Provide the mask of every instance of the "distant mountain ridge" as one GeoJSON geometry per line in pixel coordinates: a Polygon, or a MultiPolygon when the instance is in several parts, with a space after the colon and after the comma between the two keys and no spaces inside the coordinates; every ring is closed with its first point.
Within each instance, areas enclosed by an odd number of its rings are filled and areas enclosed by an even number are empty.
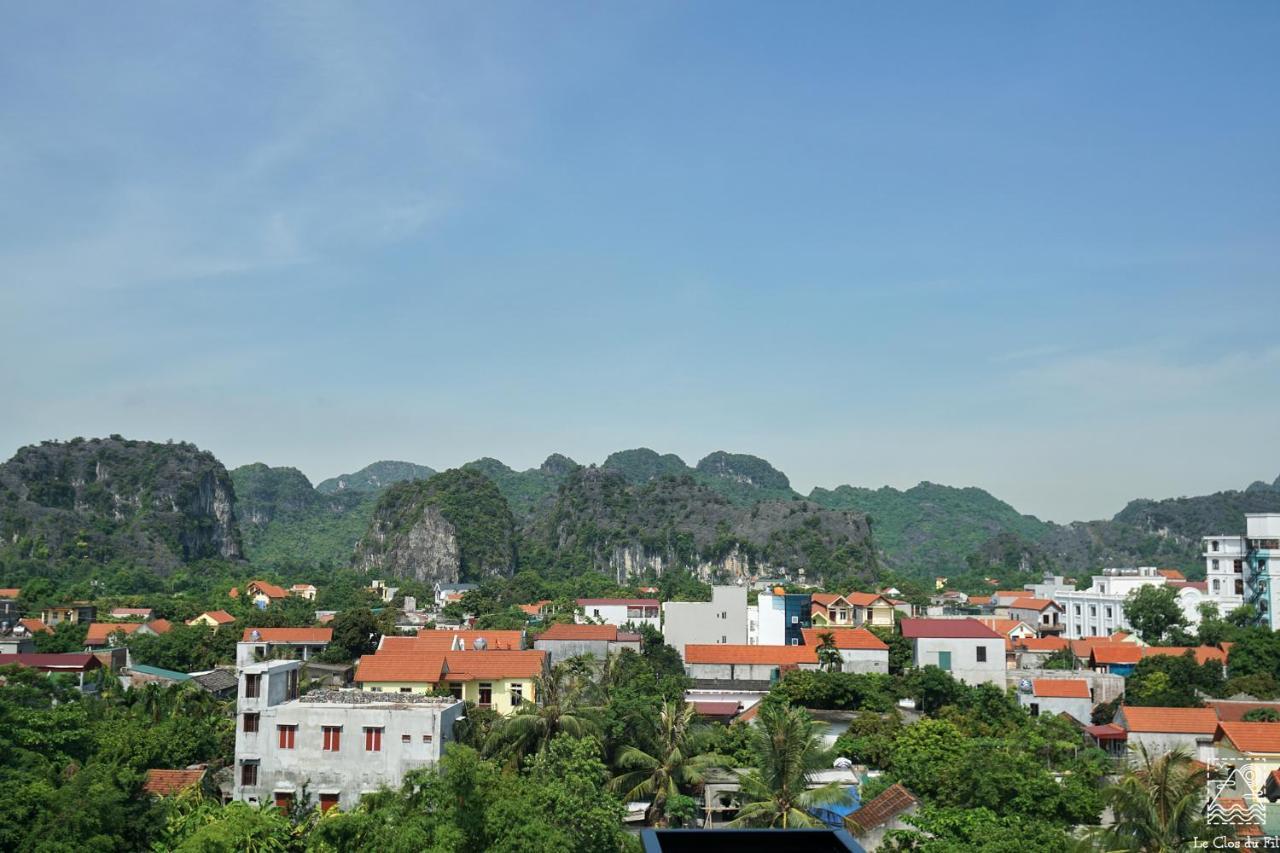
{"type": "MultiPolygon", "coordinates": [[[[434,507],[454,529],[458,577],[503,573],[501,554],[512,552],[511,564],[566,571],[633,572],[683,564],[705,572],[800,571],[867,580],[883,569],[918,578],[975,571],[1078,574],[1110,565],[1157,564],[1198,573],[1200,536],[1241,532],[1246,512],[1280,511],[1280,477],[1211,495],[1132,501],[1111,519],[1057,525],[1023,513],[978,487],[960,488],[925,482],[908,489],[816,488],[805,498],[794,490],[785,474],[760,457],[715,450],[691,468],[678,455],[637,447],[611,453],[597,466],[585,466],[554,453],[538,467],[518,472],[493,457],[474,460],[420,494],[417,508],[434,507]],[[476,527],[466,505],[469,487],[489,520],[476,527]],[[512,517],[511,536],[499,532],[504,511],[512,517]]],[[[114,438],[55,442],[24,448],[0,467],[0,569],[4,560],[127,559],[162,572],[189,559],[247,559],[266,565],[292,563],[332,567],[350,565],[361,541],[369,536],[385,494],[396,484],[429,483],[439,474],[426,465],[386,459],[314,486],[298,469],[255,463],[227,472],[212,455],[186,444],[158,444],[114,438]]],[[[386,537],[372,553],[409,553],[386,537]]],[[[445,525],[428,525],[417,532],[438,535],[445,525]]],[[[384,534],[399,531],[383,517],[384,534]]]]}

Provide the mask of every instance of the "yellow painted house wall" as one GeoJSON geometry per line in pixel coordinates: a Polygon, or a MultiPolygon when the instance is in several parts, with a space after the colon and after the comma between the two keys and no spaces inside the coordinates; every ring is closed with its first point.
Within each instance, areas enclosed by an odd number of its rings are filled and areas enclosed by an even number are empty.
{"type": "Polygon", "coordinates": [[[205,614],[202,614],[192,619],[190,625],[201,625],[214,628],[215,630],[222,626],[217,621],[205,614]]]}
{"type": "MultiPolygon", "coordinates": [[[[500,714],[507,714],[514,710],[511,699],[511,686],[517,684],[522,685],[522,695],[525,702],[536,702],[535,685],[533,678],[512,678],[510,679],[495,679],[484,683],[492,684],[492,700],[491,707],[500,714]]],[[[365,690],[390,693],[403,692],[402,688],[407,688],[409,693],[430,693],[437,685],[426,682],[366,682],[363,686],[365,690]]],[[[479,704],[479,689],[480,681],[459,682],[463,688],[463,700],[479,704]]],[[[445,688],[449,684],[447,675],[440,685],[445,688]]]]}

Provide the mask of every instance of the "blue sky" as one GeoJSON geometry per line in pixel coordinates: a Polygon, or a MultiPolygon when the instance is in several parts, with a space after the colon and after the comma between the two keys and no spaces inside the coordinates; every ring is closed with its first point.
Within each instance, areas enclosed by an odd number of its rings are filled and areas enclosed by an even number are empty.
{"type": "Polygon", "coordinates": [[[0,16],[0,453],[45,438],[109,434],[195,441],[229,464],[295,465],[317,480],[387,457],[446,467],[488,454],[527,468],[554,451],[597,462],[612,450],[644,445],[694,461],[716,448],[760,454],[788,473],[797,487],[937,483],[983,486],[1023,510],[1058,520],[1110,516],[1130,497],[1204,493],[1280,474],[1280,6],[1273,3],[645,4],[80,4],[7,4],[0,16]]]}

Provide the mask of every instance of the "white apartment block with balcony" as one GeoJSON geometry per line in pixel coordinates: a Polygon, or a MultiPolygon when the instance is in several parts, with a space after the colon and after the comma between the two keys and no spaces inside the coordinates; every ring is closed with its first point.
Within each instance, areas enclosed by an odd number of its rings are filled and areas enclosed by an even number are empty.
{"type": "Polygon", "coordinates": [[[1276,561],[1280,559],[1280,513],[1246,513],[1245,559],[1246,581],[1246,601],[1256,608],[1261,623],[1274,630],[1280,626],[1280,584],[1275,582],[1280,576],[1276,574],[1276,561]]]}
{"type": "Polygon", "coordinates": [[[384,787],[397,788],[408,771],[436,764],[453,736],[453,725],[463,713],[464,703],[452,698],[410,694],[391,695],[355,690],[320,690],[298,696],[299,661],[269,661],[246,666],[239,672],[233,798],[253,804],[273,803],[285,809],[304,794],[324,811],[336,805],[347,811],[355,807],[362,795],[384,787]]]}
{"type": "Polygon", "coordinates": [[[1246,541],[1244,536],[1203,536],[1203,557],[1205,561],[1208,592],[1219,604],[1220,615],[1224,616],[1245,603],[1249,575],[1247,563],[1246,541]]]}
{"type": "Polygon", "coordinates": [[[1064,608],[1063,619],[1065,635],[1069,639],[1109,635],[1119,630],[1130,631],[1132,627],[1125,616],[1124,605],[1129,593],[1144,586],[1158,586],[1171,585],[1177,587],[1177,600],[1189,625],[1193,627],[1199,624],[1201,617],[1200,608],[1203,603],[1212,602],[1218,604],[1220,612],[1225,613],[1224,601],[1229,604],[1232,597],[1214,596],[1208,582],[1192,582],[1169,578],[1155,567],[1106,568],[1101,575],[1093,576],[1091,586],[1084,590],[1059,590],[1053,598],[1064,608]]]}

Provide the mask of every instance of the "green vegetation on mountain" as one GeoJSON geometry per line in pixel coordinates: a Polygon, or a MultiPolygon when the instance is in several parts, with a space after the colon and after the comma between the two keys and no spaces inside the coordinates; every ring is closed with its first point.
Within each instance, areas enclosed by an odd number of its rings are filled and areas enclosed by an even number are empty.
{"type": "Polygon", "coordinates": [[[768,500],[786,501],[799,499],[799,495],[791,489],[788,477],[765,460],[755,456],[717,451],[708,455],[697,463],[695,477],[700,482],[737,504],[750,504],[768,500]]]}
{"type": "Polygon", "coordinates": [[[905,491],[884,487],[876,490],[844,486],[831,490],[815,488],[809,499],[825,507],[854,510],[869,514],[876,544],[888,566],[923,574],[946,574],[964,567],[969,555],[981,553],[998,534],[1011,533],[1029,542],[1038,542],[1048,535],[1052,525],[1019,513],[1012,507],[979,488],[958,488],[923,482],[905,491]]]}
{"type": "Polygon", "coordinates": [[[690,474],[691,470],[680,457],[674,454],[660,454],[648,448],[629,449],[610,454],[599,467],[603,470],[614,472],[620,475],[630,484],[640,484],[666,476],[677,477],[690,474]]]}
{"type": "Polygon", "coordinates": [[[400,461],[378,461],[367,466],[352,474],[345,474],[321,481],[315,488],[323,493],[330,494],[344,491],[361,492],[377,492],[397,482],[427,479],[436,473],[433,469],[412,463],[400,461]]]}
{"type": "Polygon", "coordinates": [[[553,508],[531,520],[524,530],[524,554],[530,566],[572,571],[604,571],[620,578],[639,573],[659,574],[671,568],[702,568],[727,579],[750,570],[772,573],[789,571],[815,578],[869,580],[877,566],[866,523],[859,513],[826,510],[805,501],[763,502],[748,506],[738,505],[690,476],[664,477],[638,484],[630,483],[619,473],[589,466],[574,472],[560,489],[553,508]]]}
{"type": "Polygon", "coordinates": [[[479,472],[496,484],[517,517],[526,518],[555,494],[558,487],[578,465],[571,459],[560,454],[552,454],[539,468],[518,472],[496,459],[487,457],[465,464],[461,468],[479,472]]]}
{"type": "Polygon", "coordinates": [[[494,482],[476,470],[452,469],[422,481],[404,481],[390,486],[377,500],[370,527],[358,544],[352,564],[367,568],[377,566],[397,575],[411,573],[420,580],[474,580],[490,575],[510,575],[515,568],[517,551],[515,521],[505,498],[494,482]]]}
{"type": "Polygon", "coordinates": [[[102,565],[122,559],[158,572],[171,571],[181,563],[210,558],[239,559],[241,547],[233,510],[233,486],[226,470],[213,455],[188,444],[133,441],[114,436],[104,439],[76,439],[24,447],[0,467],[0,558],[27,559],[65,567],[73,564],[102,565]]]}
{"type": "Polygon", "coordinates": [[[327,569],[348,564],[357,543],[368,527],[377,499],[377,493],[345,490],[327,494],[313,488],[304,474],[293,468],[270,468],[260,462],[233,469],[231,474],[236,496],[236,512],[242,531],[246,557],[257,565],[276,568],[291,566],[327,569]]]}

